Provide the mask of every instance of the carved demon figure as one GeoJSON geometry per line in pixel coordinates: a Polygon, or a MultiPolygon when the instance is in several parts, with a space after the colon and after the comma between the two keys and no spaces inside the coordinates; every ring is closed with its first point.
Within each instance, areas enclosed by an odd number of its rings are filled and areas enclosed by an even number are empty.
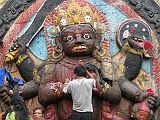
{"type": "Polygon", "coordinates": [[[143,43],[144,37],[142,36],[134,36],[134,29],[127,31],[123,31],[124,33],[123,39],[127,41],[129,49],[127,51],[126,57],[124,61],[124,70],[120,76],[113,78],[114,74],[117,74],[119,70],[115,70],[117,73],[113,70],[114,63],[112,62],[110,53],[108,32],[110,28],[107,21],[102,13],[98,11],[91,5],[87,2],[83,0],[75,1],[68,0],[64,2],[59,6],[52,12],[47,16],[44,22],[44,33],[47,45],[48,51],[48,60],[40,66],[35,65],[37,61],[33,59],[32,54],[26,55],[26,53],[20,51],[26,51],[19,44],[15,44],[6,57],[6,62],[13,60],[13,57],[15,57],[16,62],[23,78],[27,80],[23,87],[21,87],[23,98],[28,99],[38,95],[38,99],[40,103],[44,106],[45,110],[45,118],[48,120],[71,120],[72,104],[71,95],[64,95],[61,90],[63,89],[61,87],[64,83],[66,78],[73,79],[74,77],[73,69],[79,64],[79,61],[83,61],[83,65],[91,64],[95,65],[101,72],[99,80],[103,80],[101,87],[102,90],[97,93],[93,93],[93,106],[94,110],[93,115],[93,120],[130,120],[128,119],[146,120],[150,118],[151,113],[155,112],[157,108],[158,104],[158,97],[154,94],[142,89],[132,81],[139,75],[142,64],[144,52],[141,43],[143,43]],[[127,105],[124,105],[122,109],[120,104],[123,100],[122,98],[127,99],[127,105]],[[112,84],[109,85],[105,80],[107,81],[108,79],[112,79],[112,84]],[[25,68],[27,71],[27,75],[21,70],[25,68]],[[33,67],[29,68],[29,67],[32,63],[33,67]],[[34,79],[30,81],[31,77],[34,79]],[[18,56],[17,53],[21,53],[18,56]]]}

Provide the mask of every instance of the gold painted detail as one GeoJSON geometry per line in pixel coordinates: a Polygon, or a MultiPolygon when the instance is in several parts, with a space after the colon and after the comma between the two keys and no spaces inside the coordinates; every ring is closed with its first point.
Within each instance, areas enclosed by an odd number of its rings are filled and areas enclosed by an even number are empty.
{"type": "Polygon", "coordinates": [[[17,49],[17,50],[9,52],[5,57],[5,62],[9,62],[14,61],[16,57],[19,52],[19,49],[17,49]]]}
{"type": "Polygon", "coordinates": [[[136,55],[141,55],[139,56],[143,57],[143,52],[134,50],[135,49],[130,48],[128,52],[132,53],[136,55]]]}
{"type": "Polygon", "coordinates": [[[24,56],[19,56],[18,60],[16,61],[16,65],[20,65],[23,61],[29,57],[28,55],[22,55],[24,56]]]}
{"type": "Polygon", "coordinates": [[[40,76],[36,67],[35,69],[34,67],[33,71],[34,81],[37,81],[35,82],[40,83],[41,79],[40,81],[40,76]]]}

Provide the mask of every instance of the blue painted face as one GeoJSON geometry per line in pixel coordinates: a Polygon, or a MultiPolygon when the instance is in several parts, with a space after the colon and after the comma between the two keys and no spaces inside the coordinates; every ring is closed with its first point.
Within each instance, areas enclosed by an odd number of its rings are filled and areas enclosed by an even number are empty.
{"type": "Polygon", "coordinates": [[[77,25],[71,25],[64,28],[61,33],[61,41],[63,48],[64,52],[69,56],[84,56],[92,54],[93,51],[95,46],[96,36],[95,38],[95,33],[92,27],[88,24],[79,24],[77,25]]]}

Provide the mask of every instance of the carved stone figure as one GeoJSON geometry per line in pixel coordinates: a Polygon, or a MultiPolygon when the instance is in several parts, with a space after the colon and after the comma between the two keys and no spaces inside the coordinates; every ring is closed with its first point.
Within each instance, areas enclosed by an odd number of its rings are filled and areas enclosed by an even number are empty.
{"type": "MultiPolygon", "coordinates": [[[[26,99],[32,98],[38,94],[39,101],[45,108],[45,117],[49,120],[71,120],[72,104],[71,97],[63,94],[60,87],[64,84],[66,78],[74,78],[73,70],[79,63],[79,61],[83,61],[84,65],[91,64],[95,65],[99,69],[101,70],[102,78],[110,79],[114,80],[111,86],[104,82],[101,87],[103,89],[98,93],[94,93],[93,98],[93,108],[94,106],[93,120],[128,120],[132,118],[138,120],[142,119],[143,120],[149,119],[151,109],[154,113],[158,107],[157,96],[150,94],[132,81],[139,75],[141,71],[144,52],[143,45],[144,36],[134,36],[134,29],[127,31],[121,31],[124,35],[123,39],[127,39],[128,47],[131,49],[127,49],[125,61],[123,65],[124,69],[119,76],[115,76],[119,71],[114,69],[114,64],[110,55],[109,44],[110,40],[108,36],[109,34],[108,30],[110,29],[108,23],[103,14],[96,9],[90,4],[83,0],[79,1],[69,0],[64,2],[46,17],[43,28],[48,50],[48,60],[39,66],[36,66],[36,58],[21,45],[15,43],[6,58],[6,62],[15,60],[22,76],[27,81],[21,89],[23,97],[26,99]],[[25,67],[26,71],[22,71],[25,67]],[[124,98],[126,102],[124,105],[124,98]],[[145,113],[142,116],[141,113],[145,113]]],[[[152,55],[148,50],[149,57],[152,55]]],[[[147,45],[151,46],[148,41],[147,45]]],[[[146,50],[152,49],[150,47],[146,50]]]]}
{"type": "MultiPolygon", "coordinates": [[[[152,94],[153,94],[153,91],[148,87],[152,87],[150,86],[146,86],[145,80],[148,79],[145,72],[143,71],[142,70],[142,65],[145,60],[148,59],[152,58],[155,53],[156,45],[154,49],[151,43],[152,38],[151,37],[151,32],[149,26],[147,26],[147,24],[141,21],[133,19],[132,19],[123,23],[120,28],[119,33],[120,33],[118,39],[119,46],[124,47],[122,49],[126,57],[124,63],[124,70],[122,70],[123,75],[127,78],[127,80],[126,82],[120,83],[121,88],[123,97],[131,99],[133,96],[132,91],[133,93],[137,91],[137,94],[139,94],[138,91],[141,92],[143,91],[144,92],[145,90],[152,94]],[[134,82],[135,78],[138,82],[136,84],[137,86],[138,84],[141,89],[140,91],[135,87],[134,91],[130,90],[128,92],[128,88],[126,86],[127,81],[129,81],[130,81],[134,82]]],[[[149,119],[149,115],[147,118],[146,115],[141,115],[141,117],[138,115],[136,115],[140,113],[136,113],[134,108],[136,105],[136,110],[137,108],[143,105],[138,104],[140,105],[135,104],[133,107],[135,113],[133,113],[136,119],[149,119]]],[[[142,107],[143,110],[142,110],[144,114],[149,112],[151,111],[147,108],[143,109],[142,107]]],[[[156,95],[157,94],[158,95],[156,84],[153,88],[156,95]]],[[[153,82],[154,81],[152,77],[152,81],[150,78],[150,83],[151,81],[153,82]]],[[[130,85],[132,86],[133,84],[128,83],[129,87],[130,85]]],[[[154,111],[152,107],[150,107],[150,108],[154,111]]],[[[139,108],[139,111],[141,111],[141,108],[139,108]]],[[[160,103],[156,102],[157,105],[160,103]]],[[[152,105],[152,102],[148,103],[150,104],[151,103],[152,105]]],[[[155,95],[154,98],[156,98],[157,99],[155,95]]],[[[158,105],[156,108],[157,109],[158,105]]]]}
{"type": "MultiPolygon", "coordinates": [[[[80,60],[84,62],[84,65],[90,64],[94,64],[97,68],[101,68],[103,72],[108,77],[111,71],[105,70],[110,64],[108,61],[110,56],[109,55],[104,47],[107,46],[108,42],[107,40],[101,43],[100,35],[101,29],[105,31],[107,30],[101,27],[98,32],[99,23],[97,15],[99,16],[97,11],[94,12],[93,7],[89,5],[85,5],[86,2],[84,1],[79,4],[77,2],[73,2],[67,7],[69,1],[66,1],[56,10],[51,13],[46,19],[44,25],[44,30],[46,35],[46,39],[50,45],[52,44],[51,48],[49,52],[49,58],[46,64],[40,72],[41,78],[41,82],[39,90],[39,101],[46,109],[46,118],[52,120],[64,119],[68,120],[71,119],[72,106],[72,102],[70,96],[64,96],[61,90],[61,85],[64,84],[66,78],[74,79],[73,69],[78,65],[80,60]],[[49,24],[47,21],[52,19],[49,24]],[[62,112],[56,112],[57,110],[62,112]]],[[[107,88],[104,85],[104,91],[94,96],[93,105],[95,109],[93,115],[93,119],[110,119],[113,117],[108,105],[110,103],[115,103],[113,104],[119,103],[121,96],[120,88],[119,87],[118,82],[114,82],[112,88],[107,88]]],[[[103,24],[107,24],[105,21],[103,24]]],[[[102,14],[103,19],[104,19],[102,14]]]]}

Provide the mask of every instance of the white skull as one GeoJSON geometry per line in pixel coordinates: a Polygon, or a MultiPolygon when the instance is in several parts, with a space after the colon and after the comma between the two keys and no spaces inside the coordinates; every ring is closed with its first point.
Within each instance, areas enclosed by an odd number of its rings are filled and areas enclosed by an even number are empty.
{"type": "Polygon", "coordinates": [[[88,15],[85,16],[85,21],[86,23],[90,23],[91,21],[91,17],[88,15]]]}
{"type": "Polygon", "coordinates": [[[130,34],[131,33],[127,30],[125,30],[123,34],[123,38],[128,38],[130,34]]]}
{"type": "Polygon", "coordinates": [[[60,24],[63,26],[67,25],[67,23],[65,19],[63,17],[60,21],[60,24]]]}

